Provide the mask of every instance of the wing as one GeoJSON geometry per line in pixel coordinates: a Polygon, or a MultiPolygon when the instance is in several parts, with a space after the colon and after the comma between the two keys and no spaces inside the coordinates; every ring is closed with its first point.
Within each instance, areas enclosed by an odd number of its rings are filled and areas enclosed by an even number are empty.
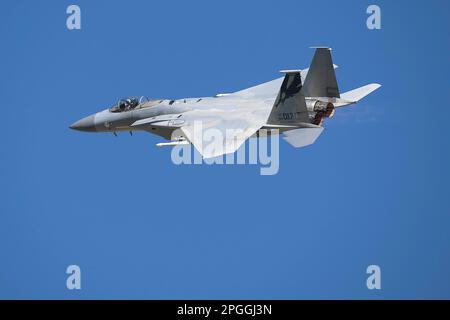
{"type": "Polygon", "coordinates": [[[185,113],[183,117],[187,123],[180,128],[188,141],[192,143],[199,153],[205,158],[212,158],[226,154],[235,152],[246,140],[260,129],[265,123],[268,115],[268,111],[258,110],[254,110],[250,108],[240,106],[236,108],[228,108],[224,109],[220,108],[207,110],[195,110],[185,113]]]}
{"type": "Polygon", "coordinates": [[[271,81],[260,84],[252,87],[235,92],[229,95],[245,98],[256,98],[273,97],[277,95],[284,78],[285,77],[281,77],[271,81]]]}

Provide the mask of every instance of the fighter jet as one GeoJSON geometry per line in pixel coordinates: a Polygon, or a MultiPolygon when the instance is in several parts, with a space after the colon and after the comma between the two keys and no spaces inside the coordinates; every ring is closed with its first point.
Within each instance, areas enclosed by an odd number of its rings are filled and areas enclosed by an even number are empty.
{"type": "Polygon", "coordinates": [[[81,131],[96,132],[111,132],[115,134],[121,131],[144,131],[158,135],[170,141],[156,144],[158,146],[171,146],[192,144],[204,158],[211,158],[234,152],[250,137],[257,137],[264,134],[281,134],[283,139],[296,148],[313,144],[322,132],[324,119],[333,117],[336,109],[354,104],[381,86],[375,82],[341,94],[339,90],[335,74],[336,65],[332,62],[331,47],[315,47],[315,53],[309,68],[301,70],[281,70],[284,76],[265,83],[232,93],[224,93],[211,97],[188,98],[175,100],[167,99],[154,99],[132,97],[119,100],[114,106],[84,118],[72,124],[69,128],[81,131]],[[215,130],[219,137],[215,147],[205,147],[205,141],[212,138],[204,136],[207,130],[215,130]]]}

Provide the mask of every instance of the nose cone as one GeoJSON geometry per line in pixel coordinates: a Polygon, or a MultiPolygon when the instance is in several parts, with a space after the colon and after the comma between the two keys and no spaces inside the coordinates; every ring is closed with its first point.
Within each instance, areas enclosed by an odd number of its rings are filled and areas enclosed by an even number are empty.
{"type": "Polygon", "coordinates": [[[79,120],[71,125],[70,126],[71,129],[82,131],[93,132],[97,131],[95,125],[95,115],[91,115],[89,116],[84,118],[80,120],[79,120]]]}

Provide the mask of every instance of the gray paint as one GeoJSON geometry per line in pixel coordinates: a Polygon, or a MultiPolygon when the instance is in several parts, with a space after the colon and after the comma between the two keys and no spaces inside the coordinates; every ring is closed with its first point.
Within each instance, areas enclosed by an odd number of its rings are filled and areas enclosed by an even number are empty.
{"type": "Polygon", "coordinates": [[[280,78],[255,86],[229,94],[224,94],[213,97],[192,98],[143,102],[134,109],[121,112],[112,112],[107,109],[79,120],[70,126],[71,129],[90,132],[146,131],[163,137],[169,140],[186,140],[193,144],[204,157],[213,157],[236,151],[247,138],[258,134],[260,129],[277,129],[283,133],[285,140],[295,147],[303,146],[314,142],[322,131],[321,114],[306,106],[305,95],[309,104],[319,101],[333,101],[342,106],[354,103],[376,89],[381,85],[373,84],[344,93],[344,97],[358,99],[354,101],[339,100],[340,97],[330,50],[326,48],[317,48],[310,68],[305,70],[287,71],[284,78],[280,78]],[[224,150],[205,153],[201,146],[201,139],[194,129],[194,124],[200,120],[204,128],[214,128],[222,132],[224,150]],[[239,133],[234,132],[230,129],[242,131],[239,133]],[[302,87],[302,78],[306,79],[302,87]],[[234,144],[228,143],[229,138],[234,144]],[[316,121],[319,115],[320,121],[316,121]]]}

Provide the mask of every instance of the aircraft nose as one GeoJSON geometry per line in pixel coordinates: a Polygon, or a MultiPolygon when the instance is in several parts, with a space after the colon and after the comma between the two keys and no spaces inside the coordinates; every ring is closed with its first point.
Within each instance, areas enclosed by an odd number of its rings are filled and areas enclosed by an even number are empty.
{"type": "Polygon", "coordinates": [[[71,129],[82,131],[93,132],[97,131],[95,125],[95,115],[91,115],[89,116],[84,118],[77,121],[71,125],[70,126],[71,129]]]}

